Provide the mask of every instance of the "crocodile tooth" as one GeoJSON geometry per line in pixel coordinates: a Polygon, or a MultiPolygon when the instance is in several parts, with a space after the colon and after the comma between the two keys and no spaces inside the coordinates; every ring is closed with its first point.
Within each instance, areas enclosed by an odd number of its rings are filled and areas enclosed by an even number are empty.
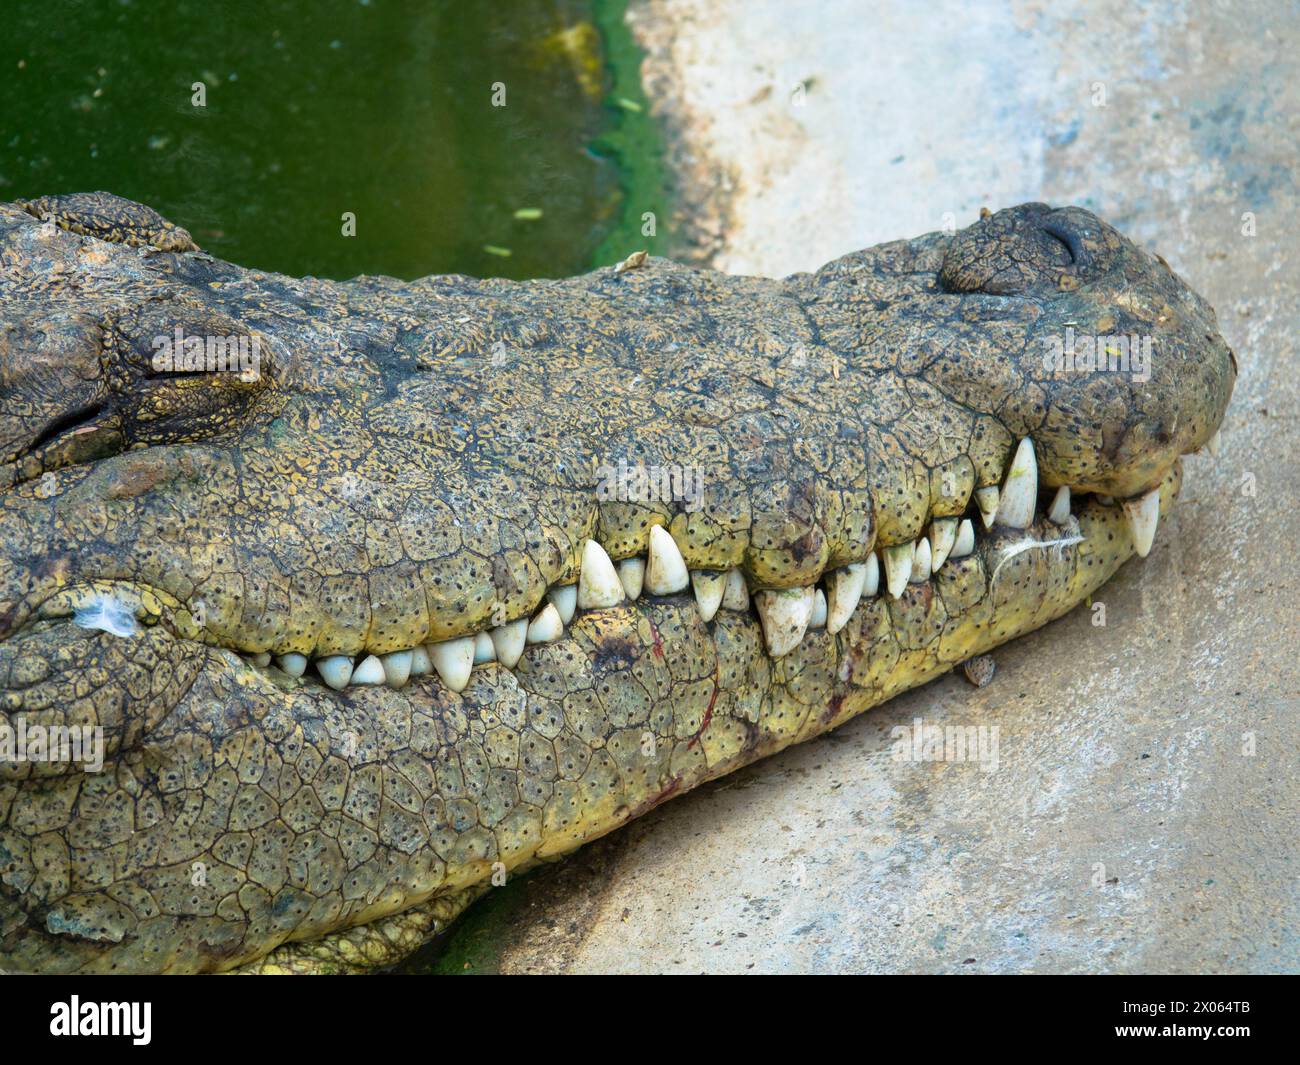
{"type": "Polygon", "coordinates": [[[1136,499],[1123,501],[1123,508],[1137,555],[1142,558],[1147,557],[1153,542],[1159,518],[1159,489],[1157,488],[1136,499]]]}
{"type": "Polygon", "coordinates": [[[999,505],[1000,492],[998,487],[992,486],[978,489],[974,493],[976,501],[985,529],[991,528],[999,505]]]}
{"type": "MultiPolygon", "coordinates": [[[[467,686],[472,671],[474,655],[475,641],[473,637],[465,636],[426,645],[431,664],[443,682],[451,691],[460,692],[467,686]]],[[[554,610],[549,605],[547,610],[554,610]]]]}
{"type": "Polygon", "coordinates": [[[706,623],[713,620],[721,604],[727,580],[727,572],[693,571],[690,577],[701,619],[706,623]]]}
{"type": "Polygon", "coordinates": [[[411,650],[412,658],[410,676],[418,676],[427,675],[433,669],[427,651],[423,645],[418,645],[411,650]]]}
{"type": "Polygon", "coordinates": [[[566,625],[571,622],[576,610],[577,592],[577,585],[566,585],[550,589],[547,596],[555,606],[562,624],[566,625]]]}
{"type": "Polygon", "coordinates": [[[880,570],[878,557],[873,552],[864,562],[866,578],[864,582],[862,594],[863,598],[871,598],[877,596],[879,589],[879,576],[880,570]]]}
{"type": "Polygon", "coordinates": [[[852,563],[827,574],[828,604],[826,627],[829,633],[834,634],[841,630],[851,617],[861,598],[867,575],[866,563],[852,563]]]}
{"type": "Polygon", "coordinates": [[[727,572],[723,596],[721,602],[721,608],[733,611],[747,611],[751,602],[747,586],[743,574],[738,567],[727,572]]]}
{"type": "Polygon", "coordinates": [[[903,592],[909,579],[914,561],[915,545],[911,542],[883,548],[883,559],[886,578],[886,586],[891,597],[898,598],[903,592]]]}
{"type": "Polygon", "coordinates": [[[495,661],[497,656],[493,641],[487,632],[480,632],[474,636],[474,647],[473,664],[478,665],[495,661]]]}
{"type": "Polygon", "coordinates": [[[1027,437],[1021,440],[1003,485],[995,519],[995,523],[1015,529],[1025,529],[1032,523],[1038,490],[1038,478],[1035,452],[1031,439],[1027,437]]]}
{"type": "Polygon", "coordinates": [[[605,549],[593,539],[589,539],[584,546],[580,575],[577,587],[577,606],[585,610],[615,606],[625,599],[625,590],[618,574],[605,549]]]}
{"type": "Polygon", "coordinates": [[[1219,452],[1221,441],[1221,430],[1216,430],[1212,437],[1206,442],[1206,449],[1209,453],[1211,457],[1217,456],[1219,452]]]}
{"type": "Polygon", "coordinates": [[[825,628],[827,620],[828,612],[826,597],[822,589],[816,588],[814,595],[814,604],[808,624],[808,629],[813,630],[825,628]]]}
{"type": "Polygon", "coordinates": [[[932,522],[930,533],[930,539],[932,562],[932,571],[937,571],[951,552],[957,533],[959,518],[941,518],[932,522]]]}
{"type": "Polygon", "coordinates": [[[385,677],[385,682],[390,688],[400,689],[408,682],[413,656],[410,650],[387,653],[381,657],[381,662],[385,677]]]}
{"type": "Polygon", "coordinates": [[[350,655],[331,655],[317,659],[314,663],[321,678],[326,685],[336,690],[341,690],[347,686],[353,674],[353,661],[350,655]]]}
{"type": "Polygon", "coordinates": [[[682,555],[671,534],[661,526],[651,526],[649,540],[649,551],[644,586],[649,594],[659,596],[669,595],[684,590],[689,583],[689,574],[682,555]]]}
{"type": "Polygon", "coordinates": [[[622,560],[617,565],[619,577],[628,599],[635,600],[640,597],[643,586],[645,570],[645,560],[637,557],[622,560]]]}
{"type": "Polygon", "coordinates": [[[513,669],[518,662],[525,648],[528,624],[526,617],[495,627],[490,634],[496,653],[497,660],[504,666],[513,669]]]}
{"type": "Polygon", "coordinates": [[[1061,486],[1058,490],[1048,511],[1048,519],[1055,524],[1060,525],[1065,523],[1071,515],[1071,494],[1068,486],[1061,486]]]}
{"type": "Polygon", "coordinates": [[[308,662],[307,657],[301,653],[291,652],[277,657],[276,661],[282,672],[291,677],[298,678],[304,675],[308,662]]]}
{"type": "Polygon", "coordinates": [[[379,658],[374,655],[366,655],[353,670],[349,684],[350,686],[367,685],[383,685],[385,681],[385,673],[383,665],[379,658]]]}
{"type": "Polygon", "coordinates": [[[975,539],[973,525],[970,519],[963,519],[960,524],[954,545],[948,556],[950,560],[963,558],[970,555],[974,551],[975,539]]]}
{"type": "Polygon", "coordinates": [[[923,583],[929,580],[932,570],[932,555],[929,540],[923,537],[915,541],[914,548],[912,569],[908,579],[913,583],[923,583]]]}
{"type": "Polygon", "coordinates": [[[563,633],[563,624],[559,613],[554,603],[548,603],[533,619],[527,626],[526,643],[533,644],[550,642],[559,638],[563,633]]]}
{"type": "Polygon", "coordinates": [[[813,587],[756,592],[754,597],[756,606],[762,625],[769,655],[774,658],[783,656],[799,645],[806,631],[813,612],[815,596],[813,587]]]}
{"type": "Polygon", "coordinates": [[[271,655],[267,652],[262,652],[249,655],[249,660],[254,666],[264,667],[269,665],[271,661],[271,655]]]}

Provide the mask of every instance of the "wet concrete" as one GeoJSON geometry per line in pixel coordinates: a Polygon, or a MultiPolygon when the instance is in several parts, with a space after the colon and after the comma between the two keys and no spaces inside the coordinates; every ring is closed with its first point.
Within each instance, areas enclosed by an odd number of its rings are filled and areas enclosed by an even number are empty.
{"type": "Polygon", "coordinates": [[[1034,199],[1085,205],[1156,251],[1213,303],[1241,370],[1218,458],[1189,458],[1183,496],[1146,562],[1131,561],[1098,598],[1105,616],[1085,608],[997,652],[998,675],[982,690],[950,675],[818,739],[684,797],[524,884],[525,901],[498,932],[496,966],[506,971],[1013,972],[1219,972],[1300,970],[1297,751],[1300,747],[1295,503],[1299,497],[1296,325],[1300,315],[1296,157],[1300,120],[1300,16],[1293,5],[1189,3],[857,4],[834,0],[793,9],[779,0],[639,0],[628,17],[647,54],[643,80],[669,135],[682,194],[677,225],[683,254],[734,271],[783,275],[880,241],[973,221],[980,211],[1034,199]],[[998,763],[896,761],[895,729],[923,723],[997,726],[998,763]]]}

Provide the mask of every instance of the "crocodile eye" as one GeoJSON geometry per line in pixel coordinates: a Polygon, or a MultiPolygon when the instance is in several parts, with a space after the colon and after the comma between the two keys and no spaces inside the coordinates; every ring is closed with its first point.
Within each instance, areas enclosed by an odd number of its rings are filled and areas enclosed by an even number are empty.
{"type": "Polygon", "coordinates": [[[184,306],[161,304],[139,308],[109,323],[103,361],[104,378],[126,445],[186,442],[213,437],[240,427],[261,394],[268,388],[274,375],[270,348],[261,337],[221,313],[184,306]]]}
{"type": "Polygon", "coordinates": [[[940,285],[948,292],[978,292],[995,295],[1012,295],[1036,290],[1045,291],[1076,287],[1102,273],[1109,244],[1101,223],[1087,213],[1073,209],[1053,210],[1044,204],[1032,203],[999,212],[982,219],[957,235],[945,254],[939,275],[940,285]]]}
{"type": "Polygon", "coordinates": [[[273,382],[274,370],[267,343],[234,320],[206,310],[164,303],[129,309],[99,321],[83,315],[33,314],[9,323],[0,333],[0,383],[5,400],[0,406],[0,488],[31,480],[53,469],[100,460],[136,446],[187,442],[217,437],[241,429],[273,382]]]}

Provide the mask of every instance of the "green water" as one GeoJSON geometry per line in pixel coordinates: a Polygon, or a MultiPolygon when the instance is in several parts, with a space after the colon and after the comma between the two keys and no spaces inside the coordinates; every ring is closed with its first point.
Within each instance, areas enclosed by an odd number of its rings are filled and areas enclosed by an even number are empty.
{"type": "Polygon", "coordinates": [[[0,199],[101,188],[148,203],[191,232],[203,249],[244,266],[338,278],[379,272],[405,278],[451,272],[520,278],[569,275],[664,241],[641,234],[643,211],[666,218],[653,133],[636,85],[635,58],[621,23],[621,4],[574,0],[265,0],[235,3],[135,0],[10,0],[0,41],[0,199]],[[344,236],[345,212],[355,216],[355,236],[344,236]]]}

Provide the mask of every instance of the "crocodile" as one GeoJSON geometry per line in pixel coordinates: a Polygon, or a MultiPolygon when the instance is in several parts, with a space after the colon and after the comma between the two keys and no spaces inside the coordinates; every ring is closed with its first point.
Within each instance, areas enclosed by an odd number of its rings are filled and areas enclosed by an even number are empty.
{"type": "Polygon", "coordinates": [[[355,972],[389,967],[427,942],[492,885],[561,856],[696,786],[835,727],[1074,609],[1134,555],[1145,556],[1181,484],[1182,456],[1213,449],[1237,371],[1212,310],[1169,266],[1084,209],[1031,203],[983,214],[968,228],[882,244],[783,279],[736,277],[646,256],[565,280],[358,277],[345,283],[245,269],[200,252],[188,233],[141,205],[98,192],[0,204],[0,739],[0,968],[44,972],[355,972]]]}

